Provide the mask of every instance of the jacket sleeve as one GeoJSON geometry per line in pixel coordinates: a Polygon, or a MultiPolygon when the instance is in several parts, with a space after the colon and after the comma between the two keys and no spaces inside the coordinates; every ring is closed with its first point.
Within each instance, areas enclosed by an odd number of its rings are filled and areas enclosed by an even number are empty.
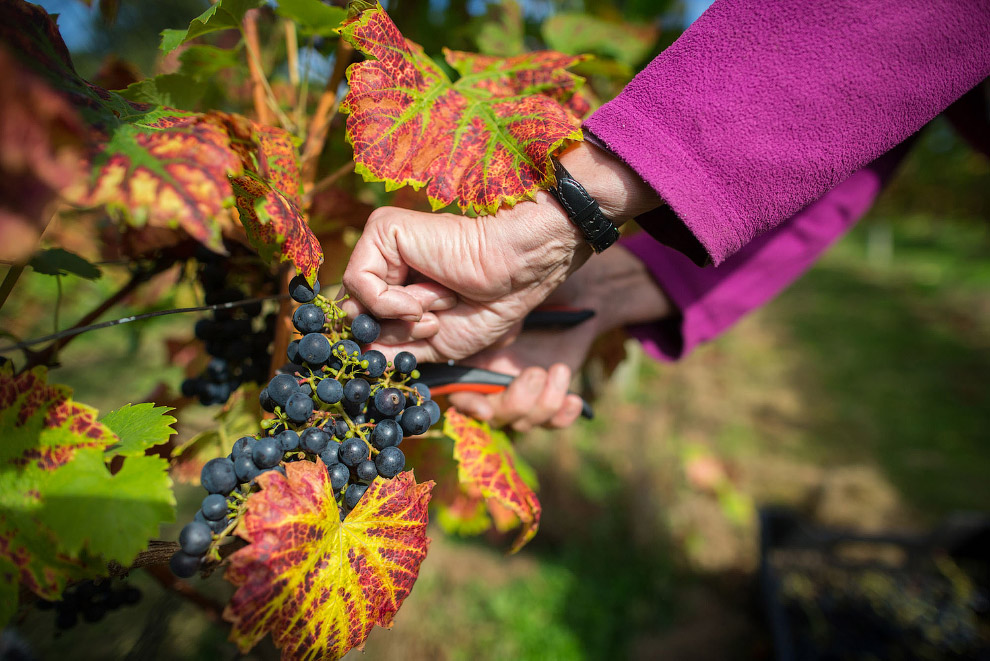
{"type": "Polygon", "coordinates": [[[914,141],[908,141],[849,177],[819,199],[770,231],[757,238],[716,268],[706,268],[696,265],[680,252],[662,244],[643,232],[622,240],[622,245],[643,262],[680,313],[676,316],[656,323],[636,326],[629,329],[651,356],[664,360],[681,359],[700,343],[710,340],[726,330],[747,313],[769,301],[806,271],[824,251],[858,221],[868,210],[914,141]]]}
{"type": "Polygon", "coordinates": [[[632,167],[665,200],[678,219],[640,221],[648,232],[695,241],[703,258],[719,265],[756,237],[772,229],[908,137],[990,73],[990,3],[985,0],[839,0],[719,0],[674,43],[645,68],[616,98],[600,108],[585,122],[585,129],[632,167]],[[682,223],[686,231],[655,231],[658,222],[682,223]]]}

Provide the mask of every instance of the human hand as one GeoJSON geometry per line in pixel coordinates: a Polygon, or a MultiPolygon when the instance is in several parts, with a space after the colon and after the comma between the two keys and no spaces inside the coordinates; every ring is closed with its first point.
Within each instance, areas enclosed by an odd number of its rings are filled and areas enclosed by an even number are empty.
{"type": "MultiPolygon", "coordinates": [[[[559,286],[592,252],[552,195],[540,191],[534,201],[522,202],[491,217],[472,219],[446,214],[432,214],[385,207],[373,213],[342,277],[346,291],[353,296],[348,312],[366,310],[383,322],[382,334],[374,347],[390,355],[408,349],[424,362],[463,358],[514,335],[522,318],[559,286]]],[[[618,159],[583,142],[560,159],[599,201],[605,214],[619,222],[660,204],[654,192],[618,159]]]]}
{"type": "Polygon", "coordinates": [[[509,426],[518,431],[527,431],[534,427],[562,428],[571,425],[581,413],[581,397],[566,392],[572,376],[582,365],[595,338],[600,334],[620,326],[657,320],[673,313],[674,309],[664,293],[640,261],[619,245],[593,258],[548,298],[547,304],[595,310],[596,316],[572,328],[564,330],[536,330],[523,332],[507,347],[489,349],[462,362],[467,364],[517,376],[516,380],[502,392],[489,395],[466,392],[450,395],[451,402],[461,410],[479,419],[489,421],[498,426],[509,426]]]}

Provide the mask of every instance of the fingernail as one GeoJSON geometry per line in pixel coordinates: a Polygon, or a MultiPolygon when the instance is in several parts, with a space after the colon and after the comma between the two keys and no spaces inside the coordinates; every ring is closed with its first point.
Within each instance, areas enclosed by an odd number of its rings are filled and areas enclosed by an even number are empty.
{"type": "Polygon", "coordinates": [[[421,317],[420,315],[401,315],[400,318],[402,321],[411,322],[416,322],[420,321],[421,317]]]}
{"type": "Polygon", "coordinates": [[[554,370],[552,378],[552,384],[556,390],[561,390],[566,389],[569,384],[570,378],[567,370],[554,370]]]}

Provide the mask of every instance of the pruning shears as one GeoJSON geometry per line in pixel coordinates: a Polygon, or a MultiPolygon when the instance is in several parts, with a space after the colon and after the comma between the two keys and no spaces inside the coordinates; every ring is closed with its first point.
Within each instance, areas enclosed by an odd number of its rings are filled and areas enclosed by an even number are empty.
{"type": "MultiPolygon", "coordinates": [[[[428,363],[419,365],[420,376],[418,380],[428,386],[433,394],[444,395],[459,392],[474,392],[484,394],[492,394],[504,391],[514,380],[514,376],[481,368],[459,365],[451,363],[428,363]]],[[[562,307],[544,307],[533,311],[524,319],[523,330],[540,329],[561,329],[574,327],[595,315],[594,310],[562,307]]],[[[590,404],[582,398],[582,416],[590,420],[595,416],[590,404]]]]}

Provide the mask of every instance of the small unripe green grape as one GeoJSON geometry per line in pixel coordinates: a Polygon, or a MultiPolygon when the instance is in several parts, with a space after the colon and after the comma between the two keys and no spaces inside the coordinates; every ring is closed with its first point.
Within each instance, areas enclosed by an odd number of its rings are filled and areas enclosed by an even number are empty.
{"type": "Polygon", "coordinates": [[[410,374],[411,379],[419,379],[421,375],[421,374],[418,369],[414,369],[410,374]]]}

